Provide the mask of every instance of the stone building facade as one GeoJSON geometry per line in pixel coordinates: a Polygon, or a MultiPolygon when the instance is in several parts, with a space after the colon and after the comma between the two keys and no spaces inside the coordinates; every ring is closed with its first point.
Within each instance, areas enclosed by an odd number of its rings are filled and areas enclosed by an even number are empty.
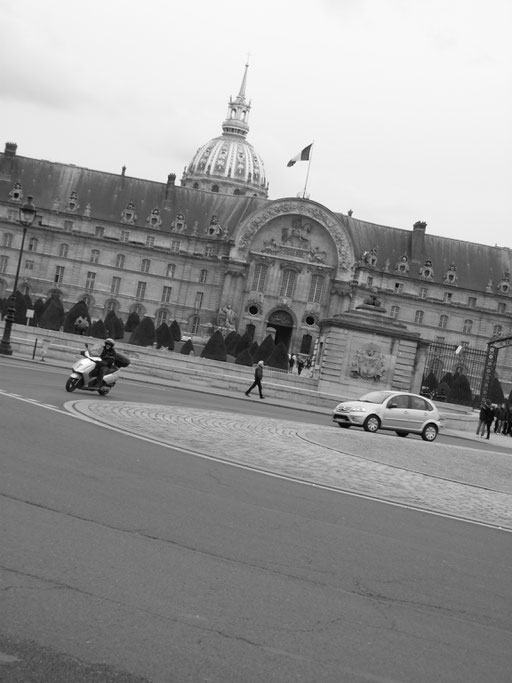
{"type": "MultiPolygon", "coordinates": [[[[7,143],[0,157],[0,298],[12,292],[22,234],[17,210],[30,194],[39,210],[36,223],[29,229],[20,271],[19,290],[35,298],[59,295],[66,310],[79,300],[86,299],[92,319],[104,318],[111,309],[125,320],[131,311],[152,317],[156,325],[177,319],[184,333],[205,340],[216,326],[225,324],[241,333],[250,328],[258,342],[270,333],[294,352],[315,355],[320,384],[335,391],[337,386],[398,386],[419,389],[430,345],[437,343],[445,355],[461,345],[465,353],[474,350],[484,353],[490,338],[512,334],[511,250],[428,235],[426,222],[417,221],[409,230],[373,224],[303,198],[270,199],[263,162],[247,140],[250,105],[245,98],[247,67],[238,96],[230,99],[220,135],[199,148],[177,186],[174,173],[161,183],[128,177],[124,168],[119,175],[20,156],[15,143],[7,143]]],[[[512,358],[508,348],[501,351],[497,373],[505,388],[510,388],[512,358]]],[[[434,369],[442,374],[444,361],[434,369]]]]}

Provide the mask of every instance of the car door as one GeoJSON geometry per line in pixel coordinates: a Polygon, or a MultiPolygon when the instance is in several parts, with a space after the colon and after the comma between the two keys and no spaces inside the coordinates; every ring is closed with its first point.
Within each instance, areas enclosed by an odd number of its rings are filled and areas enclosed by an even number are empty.
{"type": "Polygon", "coordinates": [[[411,426],[410,431],[420,431],[423,425],[429,416],[429,407],[426,401],[422,397],[410,395],[409,398],[409,412],[408,416],[411,426]]]}
{"type": "Polygon", "coordinates": [[[408,412],[409,414],[409,396],[406,394],[398,394],[391,397],[387,400],[385,409],[384,411],[382,427],[388,429],[407,431],[410,422],[408,412]]]}

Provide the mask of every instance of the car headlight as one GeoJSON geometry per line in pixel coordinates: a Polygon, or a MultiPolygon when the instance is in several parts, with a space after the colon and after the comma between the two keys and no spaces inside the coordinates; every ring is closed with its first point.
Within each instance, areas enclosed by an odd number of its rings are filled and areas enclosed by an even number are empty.
{"type": "Polygon", "coordinates": [[[357,413],[363,413],[367,412],[367,408],[362,406],[357,406],[349,408],[348,412],[357,413]]]}

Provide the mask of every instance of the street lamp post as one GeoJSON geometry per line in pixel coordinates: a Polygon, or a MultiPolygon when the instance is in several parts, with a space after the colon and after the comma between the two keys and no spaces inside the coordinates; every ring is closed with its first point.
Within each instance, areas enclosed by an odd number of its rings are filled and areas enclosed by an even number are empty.
{"type": "Polygon", "coordinates": [[[36,215],[36,209],[33,203],[33,196],[27,196],[27,202],[22,205],[19,210],[19,220],[23,227],[23,234],[13,289],[10,299],[10,304],[5,317],[5,322],[3,336],[0,342],[0,355],[12,355],[12,349],[10,341],[12,326],[15,320],[16,308],[16,295],[21,264],[26,234],[27,230],[32,224],[36,215]]]}

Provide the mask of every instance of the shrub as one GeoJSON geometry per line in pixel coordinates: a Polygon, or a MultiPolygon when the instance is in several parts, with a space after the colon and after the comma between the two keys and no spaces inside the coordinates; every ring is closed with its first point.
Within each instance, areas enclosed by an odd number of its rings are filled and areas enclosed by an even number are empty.
{"type": "Polygon", "coordinates": [[[39,325],[41,328],[59,331],[63,325],[65,314],[61,299],[53,295],[44,305],[44,310],[39,320],[39,325]]]}
{"type": "Polygon", "coordinates": [[[43,313],[44,313],[44,301],[40,298],[35,302],[34,307],[34,325],[39,325],[39,322],[43,313]]]}
{"type": "Polygon", "coordinates": [[[251,337],[246,331],[240,338],[234,350],[234,355],[236,356],[240,354],[244,349],[249,348],[252,342],[251,337]]]}
{"type": "Polygon", "coordinates": [[[259,347],[258,343],[255,341],[253,341],[249,348],[249,351],[253,358],[255,358],[257,354],[259,347]]]}
{"type": "Polygon", "coordinates": [[[105,340],[108,336],[103,320],[99,319],[101,320],[94,321],[91,325],[89,329],[89,335],[97,339],[105,340]]]}
{"type": "Polygon", "coordinates": [[[64,332],[73,333],[77,331],[75,325],[76,321],[84,320],[87,326],[83,329],[87,329],[91,324],[88,308],[84,301],[82,300],[76,303],[70,308],[65,317],[63,329],[64,332]]]}
{"type": "Polygon", "coordinates": [[[225,342],[221,332],[217,329],[207,342],[201,354],[201,358],[206,358],[218,361],[226,361],[227,357],[225,342]]]}
{"type": "Polygon", "coordinates": [[[446,383],[450,388],[453,382],[453,374],[450,372],[448,372],[442,377],[440,383],[446,383]]]}
{"type": "Polygon", "coordinates": [[[288,370],[289,364],[288,350],[285,344],[281,342],[276,345],[274,349],[267,362],[268,366],[284,370],[288,370]]]}
{"type": "Polygon", "coordinates": [[[177,341],[181,341],[182,336],[180,327],[177,321],[173,320],[170,326],[170,331],[172,339],[176,342],[177,341]]]}
{"type": "Polygon", "coordinates": [[[233,330],[227,334],[225,339],[225,343],[227,354],[232,355],[236,355],[236,348],[241,338],[240,334],[233,330]]]}
{"type": "Polygon", "coordinates": [[[430,373],[423,379],[422,386],[427,387],[430,391],[434,391],[437,389],[438,385],[438,381],[435,375],[431,370],[430,373]]]}
{"type": "Polygon", "coordinates": [[[257,352],[254,357],[255,362],[262,360],[266,363],[271,355],[275,347],[273,336],[269,334],[263,341],[259,347],[257,352]]]}
{"type": "Polygon", "coordinates": [[[148,346],[152,346],[156,340],[156,330],[152,318],[145,316],[130,336],[129,343],[135,345],[147,347],[148,346]]]}
{"type": "Polygon", "coordinates": [[[127,319],[125,326],[125,331],[131,333],[135,330],[140,323],[140,319],[139,315],[135,312],[131,312],[133,313],[130,313],[127,319]]]}
{"type": "Polygon", "coordinates": [[[251,367],[254,365],[254,360],[248,348],[246,348],[239,353],[235,358],[235,364],[239,365],[243,365],[251,367]]]}
{"type": "Polygon", "coordinates": [[[469,382],[466,376],[459,373],[455,373],[448,397],[448,401],[454,403],[465,405],[471,405],[472,401],[472,394],[469,382]]]}
{"type": "Polygon", "coordinates": [[[194,348],[192,341],[189,338],[183,345],[181,349],[180,353],[186,355],[191,355],[189,354],[195,355],[194,348]]]}
{"type": "Polygon", "coordinates": [[[492,403],[500,405],[505,401],[503,390],[501,384],[496,375],[494,375],[489,388],[488,397],[491,402],[492,403]]]}
{"type": "Polygon", "coordinates": [[[156,330],[156,345],[157,349],[164,347],[164,348],[168,348],[170,342],[173,342],[170,332],[169,327],[165,322],[162,322],[160,326],[156,330]]]}

